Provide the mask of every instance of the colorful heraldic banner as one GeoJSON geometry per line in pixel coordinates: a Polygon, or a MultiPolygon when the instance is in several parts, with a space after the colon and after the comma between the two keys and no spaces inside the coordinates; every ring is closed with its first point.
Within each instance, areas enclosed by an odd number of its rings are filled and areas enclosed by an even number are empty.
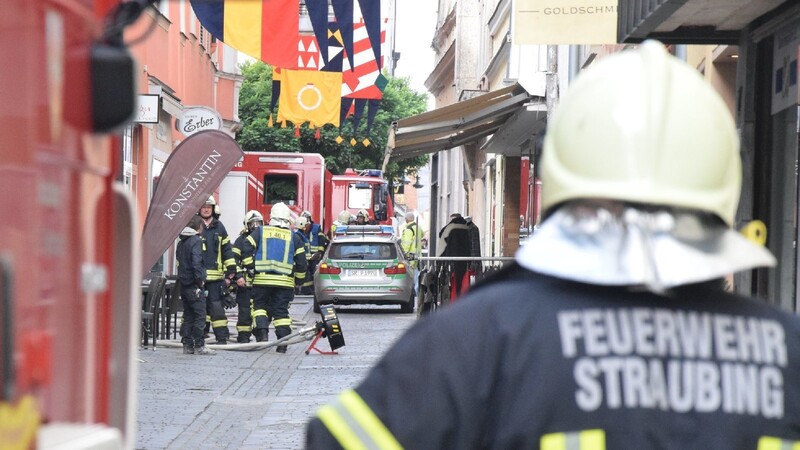
{"type": "Polygon", "coordinates": [[[308,122],[314,127],[320,127],[326,124],[339,125],[341,100],[342,73],[304,70],[282,70],[281,77],[281,92],[278,108],[278,122],[287,120],[296,125],[308,122]]]}
{"type": "Polygon", "coordinates": [[[584,45],[617,44],[617,0],[514,0],[514,27],[513,42],[518,45],[533,44],[567,44],[584,45]]]}
{"type": "Polygon", "coordinates": [[[230,170],[245,154],[233,139],[222,131],[206,130],[197,133],[186,139],[172,151],[163,168],[148,211],[142,236],[142,273],[147,273],[160,256],[169,248],[192,217],[219,185],[230,170]]]}
{"type": "Polygon", "coordinates": [[[774,43],[772,78],[772,90],[771,113],[776,114],[785,109],[800,103],[800,92],[798,88],[798,67],[800,48],[800,31],[794,25],[783,29],[775,34],[774,43]]]}
{"type": "Polygon", "coordinates": [[[231,47],[248,55],[277,67],[293,67],[297,59],[297,42],[299,35],[299,0],[191,0],[191,4],[198,19],[205,28],[215,37],[231,47]]]}

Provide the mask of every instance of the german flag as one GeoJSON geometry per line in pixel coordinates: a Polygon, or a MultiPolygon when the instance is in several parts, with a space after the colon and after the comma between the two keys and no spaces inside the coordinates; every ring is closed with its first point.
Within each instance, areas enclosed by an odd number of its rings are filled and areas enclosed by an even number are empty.
{"type": "Polygon", "coordinates": [[[294,67],[297,63],[298,52],[297,47],[299,36],[299,0],[191,0],[191,4],[199,21],[214,37],[235,49],[276,67],[294,67]]]}

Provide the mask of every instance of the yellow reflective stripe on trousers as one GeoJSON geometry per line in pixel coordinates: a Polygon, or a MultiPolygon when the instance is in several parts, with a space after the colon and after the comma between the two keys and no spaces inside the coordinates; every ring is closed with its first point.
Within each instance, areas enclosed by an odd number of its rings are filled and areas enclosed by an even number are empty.
{"type": "Polygon", "coordinates": [[[562,433],[553,433],[542,436],[540,443],[541,450],[605,450],[605,434],[603,430],[599,429],[592,429],[588,430],[562,433]]]}
{"type": "Polygon", "coordinates": [[[277,327],[278,326],[291,326],[292,322],[291,318],[282,318],[280,319],[274,319],[273,322],[273,326],[277,327]]]}
{"type": "Polygon", "coordinates": [[[757,450],[800,450],[800,441],[795,441],[785,440],[775,437],[768,436],[764,436],[759,439],[758,443],[757,450]]]}
{"type": "Polygon", "coordinates": [[[228,321],[227,323],[227,319],[220,319],[222,320],[218,320],[212,321],[211,326],[216,329],[217,328],[223,328],[227,327],[228,321]]]}
{"type": "Polygon", "coordinates": [[[321,420],[343,448],[347,450],[364,449],[402,449],[402,447],[390,432],[355,391],[350,390],[341,394],[336,401],[320,409],[318,415],[321,420]]]}

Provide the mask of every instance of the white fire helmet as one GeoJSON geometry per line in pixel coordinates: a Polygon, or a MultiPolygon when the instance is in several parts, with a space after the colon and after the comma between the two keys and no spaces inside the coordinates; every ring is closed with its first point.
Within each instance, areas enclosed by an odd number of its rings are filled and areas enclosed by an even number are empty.
{"type": "Polygon", "coordinates": [[[213,195],[212,196],[211,194],[205,203],[205,205],[209,205],[216,206],[217,204],[213,195]]]}
{"type": "Polygon", "coordinates": [[[339,223],[342,224],[348,224],[349,221],[351,217],[352,216],[350,212],[346,210],[342,210],[339,214],[337,218],[339,223]]]}
{"type": "Polygon", "coordinates": [[[541,164],[542,172],[542,207],[545,212],[565,201],[584,198],[606,199],[700,210],[715,214],[729,226],[733,225],[741,184],[741,164],[736,127],[726,104],[697,71],[670,55],[660,43],[647,41],[637,49],[625,51],[607,57],[589,67],[570,87],[548,124],[541,164]]]}
{"type": "Polygon", "coordinates": [[[273,205],[270,214],[270,222],[272,225],[273,221],[279,221],[284,222],[287,226],[292,223],[291,212],[288,206],[284,202],[280,202],[273,205]]]}
{"type": "Polygon", "coordinates": [[[244,219],[244,223],[245,227],[249,228],[257,222],[264,223],[263,215],[259,211],[255,210],[249,210],[245,215],[244,219]]]}
{"type": "Polygon", "coordinates": [[[312,215],[310,211],[306,210],[304,210],[301,214],[301,216],[303,216],[307,218],[310,222],[312,219],[312,215]]]}
{"type": "Polygon", "coordinates": [[[308,219],[305,215],[301,215],[297,220],[296,223],[296,227],[299,229],[304,229],[305,226],[309,224],[309,220],[308,219]]]}

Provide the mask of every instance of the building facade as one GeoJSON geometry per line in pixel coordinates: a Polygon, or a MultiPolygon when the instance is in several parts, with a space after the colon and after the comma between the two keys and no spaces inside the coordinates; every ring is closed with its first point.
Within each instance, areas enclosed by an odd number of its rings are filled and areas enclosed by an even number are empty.
{"type": "MultiPolygon", "coordinates": [[[[139,111],[133,125],[124,130],[122,142],[122,174],[124,183],[130,193],[139,217],[145,218],[160,173],[172,151],[186,136],[180,131],[178,126],[184,111],[191,107],[200,106],[216,111],[222,120],[221,130],[233,137],[241,127],[238,116],[238,103],[239,91],[243,78],[238,67],[238,52],[213,38],[199,23],[188,0],[160,2],[158,9],[149,8],[126,33],[126,40],[131,41],[130,50],[138,63],[136,77],[138,83],[139,111]]],[[[157,270],[172,271],[172,257],[168,253],[156,266],[157,270]]]]}

